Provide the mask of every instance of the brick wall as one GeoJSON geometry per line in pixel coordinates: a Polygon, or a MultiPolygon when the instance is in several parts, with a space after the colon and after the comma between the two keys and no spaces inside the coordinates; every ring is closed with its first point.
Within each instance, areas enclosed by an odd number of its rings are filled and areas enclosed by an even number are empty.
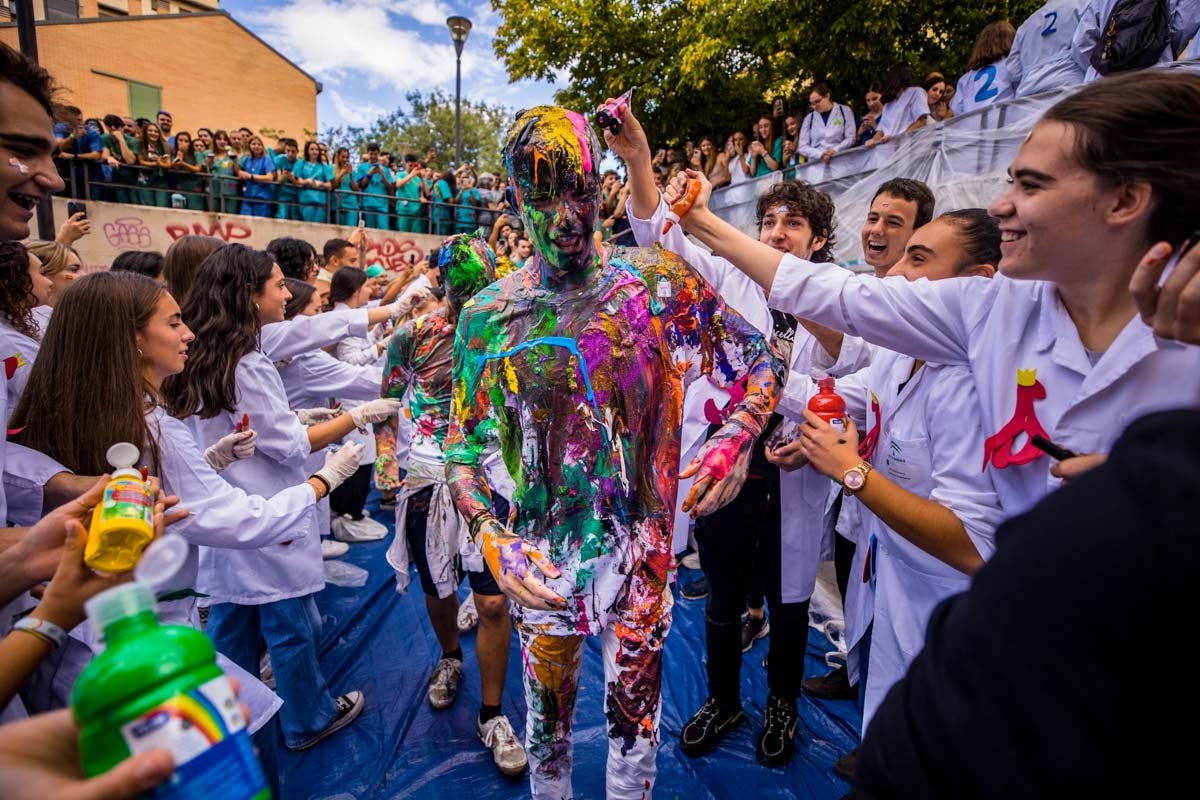
{"type": "MultiPolygon", "coordinates": [[[[80,107],[86,116],[130,113],[126,81],[99,74],[95,70],[162,87],[162,106],[173,113],[174,129],[195,132],[196,128],[276,128],[302,141],[304,129],[316,130],[316,82],[222,13],[211,13],[130,18],[108,18],[69,24],[37,24],[39,58],[64,88],[65,101],[80,107]]],[[[15,26],[0,26],[0,41],[17,48],[17,33],[15,26]]]]}

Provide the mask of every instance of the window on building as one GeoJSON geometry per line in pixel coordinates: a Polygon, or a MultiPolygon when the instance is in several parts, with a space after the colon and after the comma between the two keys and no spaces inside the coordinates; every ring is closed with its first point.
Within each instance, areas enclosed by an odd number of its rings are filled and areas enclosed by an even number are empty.
{"type": "Polygon", "coordinates": [[[80,15],[79,3],[78,0],[45,0],[45,13],[47,21],[65,21],[78,20],[80,15]]]}
{"type": "Polygon", "coordinates": [[[170,14],[170,5],[169,0],[152,0],[151,5],[152,10],[157,14],[170,14]]]}
{"type": "Polygon", "coordinates": [[[130,115],[136,118],[142,117],[154,120],[159,109],[163,107],[161,101],[161,87],[127,79],[130,115]]]}

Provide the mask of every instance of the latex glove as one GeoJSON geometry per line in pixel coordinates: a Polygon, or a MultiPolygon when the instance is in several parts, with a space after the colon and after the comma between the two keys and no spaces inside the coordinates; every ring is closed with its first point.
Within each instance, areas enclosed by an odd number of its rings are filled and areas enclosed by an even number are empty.
{"type": "Polygon", "coordinates": [[[246,430],[226,435],[205,450],[205,459],[212,468],[219,472],[237,460],[252,458],[256,449],[256,432],[252,430],[246,430]]]}
{"type": "Polygon", "coordinates": [[[426,288],[422,288],[411,292],[407,292],[395,301],[392,306],[392,311],[391,318],[393,322],[409,315],[413,309],[427,302],[433,297],[432,293],[426,288]]]}
{"type": "Polygon", "coordinates": [[[296,412],[299,422],[306,427],[310,427],[317,424],[333,419],[342,412],[336,409],[317,407],[319,408],[299,409],[296,412]]]}
{"type": "Polygon", "coordinates": [[[358,470],[364,445],[357,443],[350,443],[344,445],[337,450],[327,454],[324,466],[314,474],[327,482],[331,491],[339,486],[358,470]]]}
{"type": "Polygon", "coordinates": [[[353,409],[349,412],[357,428],[364,428],[368,423],[380,422],[398,414],[401,404],[399,399],[382,398],[367,402],[353,409]]]}

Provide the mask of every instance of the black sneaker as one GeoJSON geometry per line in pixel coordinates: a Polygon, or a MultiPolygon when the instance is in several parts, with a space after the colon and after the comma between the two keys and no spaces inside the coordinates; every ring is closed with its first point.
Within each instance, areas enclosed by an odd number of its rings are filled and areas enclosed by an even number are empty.
{"type": "Polygon", "coordinates": [[[693,600],[703,599],[708,596],[710,590],[707,578],[703,576],[687,584],[682,585],[680,589],[680,594],[684,599],[693,600]]]}
{"type": "Polygon", "coordinates": [[[833,770],[838,776],[848,783],[853,783],[855,777],[857,757],[859,751],[856,747],[854,750],[844,754],[838,758],[834,765],[833,770]]]}
{"type": "Polygon", "coordinates": [[[344,728],[358,718],[362,711],[366,701],[361,691],[353,691],[335,698],[337,715],[329,727],[322,731],[314,737],[296,746],[286,745],[290,751],[299,751],[308,749],[344,728]]]}
{"type": "Polygon", "coordinates": [[[774,695],[769,695],[766,706],[764,726],[757,740],[756,755],[760,764],[769,767],[783,767],[791,758],[794,748],[794,737],[798,719],[798,712],[795,700],[789,701],[774,695]]]}
{"type": "Polygon", "coordinates": [[[744,653],[749,651],[753,646],[754,642],[769,635],[770,627],[766,617],[756,617],[748,613],[742,616],[741,627],[741,633],[742,649],[744,653]]]}
{"type": "Polygon", "coordinates": [[[858,696],[857,689],[849,684],[847,668],[843,666],[826,675],[809,678],[802,681],[801,688],[805,693],[817,698],[829,700],[839,700],[843,699],[856,700],[858,696]]]}
{"type": "Polygon", "coordinates": [[[698,757],[706,754],[714,749],[724,735],[738,725],[744,718],[743,710],[740,705],[730,708],[722,707],[715,698],[709,697],[698,711],[684,725],[680,735],[680,751],[691,757],[698,757]]]}

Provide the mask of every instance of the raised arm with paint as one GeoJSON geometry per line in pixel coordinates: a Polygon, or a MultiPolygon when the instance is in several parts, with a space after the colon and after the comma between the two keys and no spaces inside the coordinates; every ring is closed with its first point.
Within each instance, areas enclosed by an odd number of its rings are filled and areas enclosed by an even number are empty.
{"type": "Polygon", "coordinates": [[[703,515],[721,506],[743,483],[752,445],[776,403],[781,367],[759,334],[678,257],[664,251],[597,245],[600,146],[583,116],[548,106],[521,113],[508,134],[505,154],[516,203],[536,251],[523,268],[489,286],[463,306],[455,339],[453,407],[446,443],[447,475],[456,502],[504,591],[511,597],[527,663],[527,740],[535,790],[570,797],[570,771],[565,762],[583,635],[604,636],[610,735],[609,797],[643,796],[653,783],[663,640],[670,626],[671,533],[676,496],[684,383],[704,377],[724,385],[748,378],[746,396],[689,468],[698,475],[687,505],[703,515]],[[498,435],[505,462],[516,484],[511,528],[494,519],[480,459],[490,434],[498,435]]]}

